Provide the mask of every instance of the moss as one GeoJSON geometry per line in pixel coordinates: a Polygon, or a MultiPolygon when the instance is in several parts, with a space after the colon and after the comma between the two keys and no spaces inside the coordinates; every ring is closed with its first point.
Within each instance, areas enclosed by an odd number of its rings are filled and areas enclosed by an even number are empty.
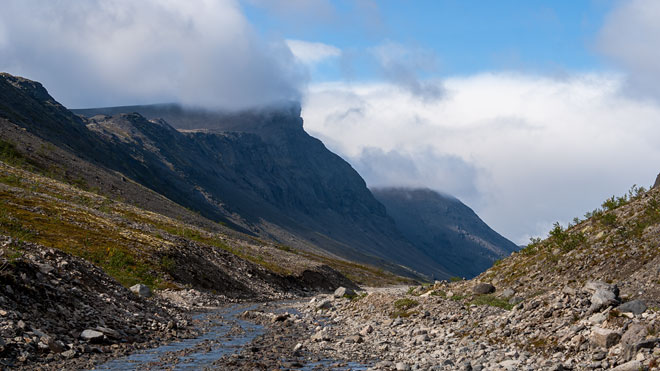
{"type": "Polygon", "coordinates": [[[514,305],[503,299],[497,297],[493,295],[479,295],[472,300],[469,304],[481,305],[485,305],[502,308],[502,309],[511,310],[514,305]]]}

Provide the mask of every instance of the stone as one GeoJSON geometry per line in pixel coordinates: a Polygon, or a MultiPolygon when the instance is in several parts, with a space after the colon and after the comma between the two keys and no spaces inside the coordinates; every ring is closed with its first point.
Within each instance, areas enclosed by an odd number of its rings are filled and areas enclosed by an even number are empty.
{"type": "Polygon", "coordinates": [[[503,368],[507,370],[516,370],[519,368],[520,362],[521,361],[515,360],[505,360],[499,363],[499,365],[503,368]]]}
{"type": "Polygon", "coordinates": [[[352,297],[356,295],[355,291],[349,288],[343,287],[338,287],[334,292],[334,296],[335,298],[352,297]]]}
{"type": "Polygon", "coordinates": [[[55,268],[48,264],[37,264],[41,273],[46,274],[47,274],[54,270],[54,269],[55,268]]]}
{"type": "Polygon", "coordinates": [[[407,371],[411,370],[410,366],[407,364],[403,362],[399,362],[397,363],[396,363],[395,367],[397,371],[407,371]]]}
{"type": "Polygon", "coordinates": [[[100,326],[97,326],[96,329],[97,331],[101,332],[108,337],[115,339],[120,339],[121,337],[120,333],[115,330],[108,328],[100,326]]]}
{"type": "Polygon", "coordinates": [[[41,343],[45,344],[51,352],[56,353],[62,353],[65,349],[64,345],[60,342],[49,336],[43,336],[41,339],[41,343]]]}
{"type": "Polygon", "coordinates": [[[373,331],[373,327],[371,325],[367,325],[360,331],[360,335],[365,336],[372,333],[373,331]]]}
{"type": "Polygon", "coordinates": [[[333,306],[332,305],[331,301],[327,300],[323,300],[317,303],[316,308],[318,310],[324,310],[329,309],[333,306]]]}
{"type": "Polygon", "coordinates": [[[76,356],[76,351],[72,349],[65,351],[61,353],[64,358],[68,359],[72,358],[76,356]]]}
{"type": "Polygon", "coordinates": [[[634,300],[627,302],[620,305],[615,309],[623,313],[632,313],[636,315],[640,315],[646,311],[647,307],[645,303],[641,300],[634,300]]]}
{"type": "Polygon", "coordinates": [[[645,339],[645,338],[648,333],[647,327],[643,325],[635,323],[630,325],[627,330],[623,335],[620,342],[624,345],[632,345],[640,342],[645,339]]]}
{"type": "Polygon", "coordinates": [[[610,291],[614,293],[617,298],[619,294],[619,288],[615,285],[608,284],[604,282],[600,281],[587,281],[584,286],[584,290],[592,294],[599,290],[610,291]]]}
{"type": "Polygon", "coordinates": [[[612,371],[635,371],[644,370],[644,368],[642,362],[635,360],[634,360],[622,364],[612,369],[612,371]]]}
{"type": "Polygon", "coordinates": [[[619,302],[617,295],[615,291],[609,290],[599,289],[594,292],[590,300],[591,304],[590,310],[593,312],[597,311],[604,307],[612,305],[617,305],[619,302]]]}
{"type": "Polygon", "coordinates": [[[141,297],[151,297],[152,293],[149,287],[143,284],[137,284],[129,288],[131,291],[141,297]]]}
{"type": "Polygon", "coordinates": [[[501,296],[502,298],[507,299],[511,298],[515,295],[515,291],[513,289],[509,288],[508,288],[503,291],[502,290],[501,296]]]}
{"type": "Polygon", "coordinates": [[[86,329],[81,333],[80,338],[91,343],[95,343],[102,342],[104,337],[103,333],[99,331],[88,329],[86,329]]]}
{"type": "Polygon", "coordinates": [[[590,318],[586,321],[594,325],[599,325],[603,323],[607,318],[607,317],[605,314],[601,313],[596,313],[589,317],[590,318]]]}
{"type": "Polygon", "coordinates": [[[496,291],[496,289],[492,284],[486,283],[478,283],[472,289],[473,293],[478,294],[488,294],[492,293],[496,291]]]}
{"type": "Polygon", "coordinates": [[[524,298],[520,297],[513,297],[509,299],[508,303],[512,305],[517,305],[524,301],[524,298]]]}
{"type": "Polygon", "coordinates": [[[613,330],[599,327],[593,327],[592,329],[591,342],[596,345],[605,348],[609,348],[617,344],[621,338],[621,334],[613,330]]]}

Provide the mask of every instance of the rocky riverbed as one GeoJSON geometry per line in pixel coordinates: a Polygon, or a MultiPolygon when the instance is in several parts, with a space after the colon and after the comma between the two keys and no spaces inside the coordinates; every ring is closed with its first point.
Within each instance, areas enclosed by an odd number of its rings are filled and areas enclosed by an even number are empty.
{"type": "Polygon", "coordinates": [[[351,295],[320,295],[296,307],[298,314],[284,319],[279,327],[300,329],[297,340],[282,339],[281,345],[286,349],[287,359],[309,356],[355,362],[379,370],[598,370],[602,369],[629,370],[657,369],[660,358],[660,314],[657,307],[649,308],[641,300],[621,303],[616,286],[601,282],[590,282],[581,287],[569,287],[528,298],[516,298],[512,292],[496,293],[494,286],[471,283],[468,291],[451,291],[468,289],[465,284],[455,285],[444,283],[411,289],[407,292],[393,290],[351,295]]]}

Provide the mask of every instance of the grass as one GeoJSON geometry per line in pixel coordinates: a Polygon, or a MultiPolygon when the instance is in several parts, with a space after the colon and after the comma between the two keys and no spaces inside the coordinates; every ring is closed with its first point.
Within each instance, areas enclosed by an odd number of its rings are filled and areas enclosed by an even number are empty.
{"type": "Polygon", "coordinates": [[[501,308],[507,310],[511,310],[514,305],[509,303],[508,301],[497,297],[492,295],[480,295],[471,300],[470,304],[491,306],[501,308]]]}
{"type": "Polygon", "coordinates": [[[402,310],[407,310],[417,306],[420,303],[415,300],[407,298],[403,298],[395,301],[394,304],[395,309],[402,310]]]}
{"type": "Polygon", "coordinates": [[[401,317],[405,318],[410,316],[416,312],[409,310],[419,305],[418,301],[408,298],[397,299],[393,304],[395,309],[390,314],[391,318],[401,317]]]}
{"type": "Polygon", "coordinates": [[[171,272],[175,267],[174,259],[167,257],[166,249],[174,235],[205,245],[217,247],[259,265],[272,272],[283,275],[293,274],[290,270],[278,264],[277,254],[292,253],[313,261],[326,264],[342,273],[356,283],[374,286],[392,284],[411,283],[411,280],[386,272],[379,268],[328,257],[305,251],[297,251],[286,245],[277,245],[271,249],[262,241],[255,246],[244,246],[230,243],[220,235],[192,226],[187,225],[155,213],[138,209],[87,190],[87,185],[82,177],[63,180],[59,171],[54,177],[44,174],[37,168],[22,165],[30,164],[11,143],[0,141],[0,232],[20,240],[38,243],[48,247],[56,248],[94,263],[125,286],[143,282],[153,288],[171,287],[171,272]],[[149,225],[154,228],[149,229],[130,227],[134,223],[149,225]],[[2,184],[22,189],[18,191],[7,188],[2,184]]]}

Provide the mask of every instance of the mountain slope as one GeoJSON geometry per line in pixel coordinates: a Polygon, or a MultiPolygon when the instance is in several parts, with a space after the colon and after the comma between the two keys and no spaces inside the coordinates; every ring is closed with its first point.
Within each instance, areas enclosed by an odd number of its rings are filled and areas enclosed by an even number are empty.
{"type": "Polygon", "coordinates": [[[517,246],[491,229],[472,210],[457,199],[426,189],[382,188],[372,190],[375,197],[385,205],[388,213],[394,220],[398,228],[408,240],[453,276],[472,278],[490,267],[497,260],[507,256],[517,250],[517,246]]]}
{"type": "Polygon", "coordinates": [[[324,254],[331,260],[337,257],[376,265],[399,274],[419,277],[409,266],[419,271],[431,273],[437,268],[401,236],[379,202],[375,200],[358,174],[343,160],[326,149],[321,142],[304,133],[298,107],[232,114],[230,123],[249,123],[249,130],[226,132],[219,129],[181,132],[162,120],[149,120],[136,113],[108,116],[98,115],[89,119],[74,115],[56,102],[39,83],[2,73],[0,80],[0,117],[32,134],[90,163],[121,174],[187,208],[199,212],[202,216],[242,232],[278,241],[309,253],[324,254]]]}

